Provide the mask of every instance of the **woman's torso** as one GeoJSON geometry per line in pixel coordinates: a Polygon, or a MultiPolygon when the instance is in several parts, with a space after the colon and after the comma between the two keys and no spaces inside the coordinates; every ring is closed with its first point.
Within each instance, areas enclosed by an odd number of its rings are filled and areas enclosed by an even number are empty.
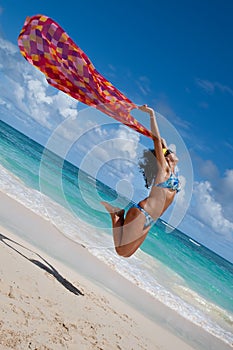
{"type": "Polygon", "coordinates": [[[166,166],[166,169],[162,170],[159,172],[154,180],[154,184],[153,184],[149,195],[146,199],[142,200],[139,204],[151,215],[153,219],[156,219],[160,217],[171,204],[172,203],[177,192],[177,190],[172,188],[164,187],[158,187],[162,184],[166,185],[164,184],[170,177],[174,175],[170,168],[166,166]]]}

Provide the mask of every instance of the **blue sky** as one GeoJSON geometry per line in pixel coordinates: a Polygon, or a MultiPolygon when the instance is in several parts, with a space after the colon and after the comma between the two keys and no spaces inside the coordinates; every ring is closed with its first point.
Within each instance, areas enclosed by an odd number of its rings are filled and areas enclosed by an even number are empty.
{"type": "MultiPolygon", "coordinates": [[[[187,186],[192,169],[185,174],[186,190],[185,213],[192,194],[191,203],[179,227],[185,232],[226,257],[233,260],[232,254],[233,246],[233,124],[232,120],[233,108],[233,28],[232,24],[233,4],[231,0],[156,1],[120,0],[116,2],[94,1],[88,3],[83,1],[70,1],[62,5],[53,0],[43,3],[9,0],[0,0],[0,109],[2,119],[39,141],[45,143],[55,128],[65,121],[65,126],[59,136],[74,141],[75,135],[68,126],[68,119],[76,118],[80,104],[47,86],[46,82],[37,70],[29,65],[20,55],[17,48],[17,38],[26,17],[40,13],[50,16],[61,25],[89,57],[100,72],[137,104],[147,103],[165,118],[160,119],[162,129],[171,144],[177,142],[172,138],[177,132],[185,145],[192,160],[193,174],[193,193],[187,186]],[[9,109],[13,112],[9,118],[9,109]]],[[[129,189],[129,196],[131,189],[129,183],[136,180],[135,167],[137,156],[136,147],[143,145],[147,146],[151,145],[149,141],[140,138],[138,134],[126,132],[125,128],[107,125],[113,121],[109,118],[103,119],[104,126],[97,128],[95,112],[87,122],[87,114],[79,112],[86,129],[94,127],[93,135],[89,135],[88,142],[95,138],[100,144],[114,137],[130,141],[111,148],[113,157],[128,158],[123,163],[118,159],[107,168],[101,170],[106,177],[107,170],[114,180],[120,172],[129,189]],[[132,158],[125,157],[127,146],[132,158]]],[[[77,146],[85,155],[85,142],[81,145],[75,145],[69,156],[78,159],[77,146]]],[[[145,116],[139,115],[140,121],[148,125],[145,116]]],[[[187,162],[183,162],[183,168],[191,165],[187,162]]],[[[137,190],[137,194],[143,195],[143,191],[137,190]]],[[[139,190],[140,185],[138,179],[136,182],[139,190]]],[[[106,156],[102,150],[102,157],[106,156]]]]}

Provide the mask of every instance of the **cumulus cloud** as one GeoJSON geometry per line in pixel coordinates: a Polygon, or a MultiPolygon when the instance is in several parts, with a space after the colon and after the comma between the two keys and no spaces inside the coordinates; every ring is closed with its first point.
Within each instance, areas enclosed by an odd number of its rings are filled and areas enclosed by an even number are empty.
{"type": "Polygon", "coordinates": [[[229,169],[225,171],[224,176],[220,179],[218,183],[215,187],[215,191],[217,200],[222,204],[223,212],[224,210],[224,215],[230,220],[232,220],[233,204],[233,170],[229,169]]]}
{"type": "Polygon", "coordinates": [[[206,160],[204,161],[198,157],[197,162],[197,166],[200,176],[211,184],[212,194],[215,200],[220,203],[225,218],[231,221],[232,220],[233,204],[233,169],[227,169],[222,175],[215,163],[211,160],[206,160]]]}
{"type": "Polygon", "coordinates": [[[211,179],[212,179],[215,181],[216,178],[217,180],[219,176],[219,172],[217,166],[213,163],[214,162],[210,160],[202,161],[204,160],[199,160],[199,166],[200,164],[199,170],[201,174],[204,178],[211,179]]]}
{"type": "MultiPolygon", "coordinates": [[[[123,178],[127,178],[132,177],[132,173],[130,176],[130,171],[135,165],[137,157],[137,151],[138,143],[140,138],[139,134],[130,130],[124,126],[119,125],[116,127],[108,128],[108,131],[106,135],[106,129],[98,127],[94,127],[89,138],[85,138],[82,141],[85,151],[86,149],[85,156],[89,156],[91,160],[95,159],[95,163],[99,162],[99,169],[102,166],[107,165],[112,168],[112,172],[123,178]]],[[[89,167],[93,166],[91,163],[89,167]]]]}
{"type": "Polygon", "coordinates": [[[7,56],[8,54],[9,56],[18,52],[18,50],[17,46],[6,40],[0,37],[0,46],[1,50],[3,50],[7,56]]]}
{"type": "Polygon", "coordinates": [[[185,221],[187,222],[182,224],[185,232],[195,238],[200,242],[232,261],[233,228],[233,221],[232,217],[233,207],[233,169],[229,169],[222,175],[216,165],[211,160],[203,161],[202,159],[198,159],[197,168],[199,172],[198,176],[204,179],[194,183],[192,200],[185,221]]]}
{"type": "Polygon", "coordinates": [[[66,118],[70,118],[74,119],[76,118],[78,114],[77,109],[77,101],[73,99],[72,99],[67,95],[59,91],[54,97],[54,104],[56,105],[59,112],[62,117],[66,119],[66,118]]]}
{"type": "Polygon", "coordinates": [[[177,205],[182,208],[185,206],[187,206],[186,203],[186,195],[185,191],[186,183],[186,179],[183,175],[179,175],[180,184],[181,184],[182,191],[180,191],[178,196],[177,197],[177,205]]]}
{"type": "MultiPolygon", "coordinates": [[[[213,229],[217,233],[225,236],[225,238],[231,238],[233,231],[233,222],[225,217],[224,214],[223,207],[220,202],[217,201],[215,197],[215,193],[209,181],[199,182],[195,183],[194,188],[194,198],[195,206],[193,206],[193,211],[198,218],[205,224],[213,229]]],[[[232,178],[229,180],[232,181],[232,178]]]]}
{"type": "Polygon", "coordinates": [[[129,157],[129,159],[134,160],[137,158],[137,148],[139,140],[140,139],[139,134],[130,129],[129,129],[122,125],[120,125],[115,135],[116,139],[120,139],[120,143],[114,143],[113,148],[115,152],[119,152],[127,153],[129,157]]]}
{"type": "Polygon", "coordinates": [[[52,131],[64,118],[77,118],[77,106],[78,102],[61,92],[56,90],[49,86],[43,74],[27,63],[20,55],[18,47],[0,37],[0,70],[3,77],[0,82],[1,96],[2,104],[12,105],[13,109],[21,111],[21,117],[25,119],[33,118],[38,124],[52,131]]]}
{"type": "Polygon", "coordinates": [[[226,169],[225,175],[223,181],[223,183],[225,187],[225,189],[228,189],[228,195],[229,193],[229,189],[232,196],[233,192],[233,169],[228,169],[227,171],[226,169]]]}

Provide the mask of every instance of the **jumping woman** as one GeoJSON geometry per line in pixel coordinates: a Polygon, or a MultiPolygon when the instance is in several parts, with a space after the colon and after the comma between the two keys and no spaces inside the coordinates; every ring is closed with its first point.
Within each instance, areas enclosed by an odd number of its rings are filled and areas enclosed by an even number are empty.
{"type": "Polygon", "coordinates": [[[176,194],[180,189],[180,185],[179,180],[175,173],[175,168],[178,162],[178,158],[174,152],[167,148],[165,140],[161,138],[154,110],[145,105],[139,107],[140,110],[149,114],[151,130],[153,137],[154,149],[153,151],[157,158],[153,157],[153,161],[157,163],[149,196],[130,208],[125,216],[125,210],[111,206],[108,202],[101,202],[104,206],[111,216],[112,222],[114,244],[116,251],[120,256],[129,257],[138,249],[145,239],[151,227],[173,202],[176,194]]]}

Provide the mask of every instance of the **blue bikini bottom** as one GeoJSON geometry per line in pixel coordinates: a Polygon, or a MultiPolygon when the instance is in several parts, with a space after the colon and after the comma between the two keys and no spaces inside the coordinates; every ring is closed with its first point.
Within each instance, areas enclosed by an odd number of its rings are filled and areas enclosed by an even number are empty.
{"type": "Polygon", "coordinates": [[[144,210],[139,204],[135,204],[130,207],[132,208],[136,208],[140,210],[145,216],[146,220],[145,219],[144,228],[142,229],[146,229],[146,228],[153,225],[157,220],[154,220],[149,213],[144,210]]]}

